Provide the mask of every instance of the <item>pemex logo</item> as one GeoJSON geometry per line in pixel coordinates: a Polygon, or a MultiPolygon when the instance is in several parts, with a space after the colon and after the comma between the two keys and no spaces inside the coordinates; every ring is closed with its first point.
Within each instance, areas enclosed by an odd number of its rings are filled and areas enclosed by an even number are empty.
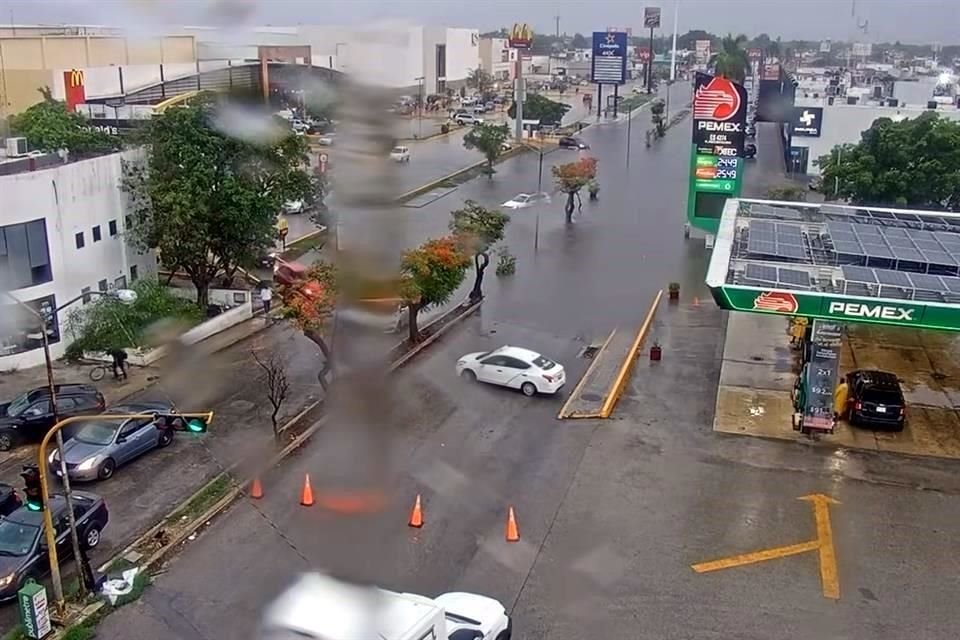
{"type": "Polygon", "coordinates": [[[796,313],[799,307],[798,301],[794,295],[789,293],[773,291],[760,293],[755,299],[753,305],[753,309],[758,311],[778,313],[796,313]]]}
{"type": "Polygon", "coordinates": [[[699,120],[710,120],[721,122],[731,119],[738,113],[741,105],[740,96],[733,82],[726,78],[719,76],[715,76],[705,85],[697,89],[694,98],[693,118],[699,120]]]}

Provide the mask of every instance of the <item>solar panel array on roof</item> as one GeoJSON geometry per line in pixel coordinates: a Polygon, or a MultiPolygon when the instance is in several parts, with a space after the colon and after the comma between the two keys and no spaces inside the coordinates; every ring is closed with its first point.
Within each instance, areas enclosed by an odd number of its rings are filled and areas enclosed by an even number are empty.
{"type": "Polygon", "coordinates": [[[759,284],[767,284],[776,286],[787,285],[791,288],[798,288],[809,289],[812,285],[810,273],[802,270],[752,263],[747,263],[745,267],[744,278],[759,284]]]}
{"type": "Polygon", "coordinates": [[[771,256],[793,260],[803,261],[807,259],[802,231],[799,225],[784,223],[777,223],[766,221],[754,220],[750,222],[747,249],[748,253],[761,256],[771,256]]]}
{"type": "Polygon", "coordinates": [[[842,266],[843,279],[849,283],[871,285],[879,285],[883,287],[895,287],[909,290],[924,291],[945,294],[960,295],[960,277],[954,277],[912,273],[882,269],[878,269],[856,266],[842,266]]]}
{"type": "Polygon", "coordinates": [[[942,231],[933,231],[895,227],[884,227],[831,220],[827,222],[827,229],[837,253],[902,262],[937,265],[951,269],[957,268],[960,262],[954,254],[960,254],[960,234],[942,231]]]}

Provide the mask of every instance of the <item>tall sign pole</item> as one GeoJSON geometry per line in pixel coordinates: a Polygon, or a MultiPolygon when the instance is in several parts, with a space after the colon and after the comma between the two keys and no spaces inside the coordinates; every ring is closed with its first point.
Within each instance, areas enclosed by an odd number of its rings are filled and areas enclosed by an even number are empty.
{"type": "Polygon", "coordinates": [[[533,39],[533,32],[529,25],[522,23],[515,23],[512,28],[508,40],[508,46],[516,51],[516,66],[514,97],[515,111],[515,135],[519,143],[523,138],[523,104],[525,96],[525,89],[523,75],[523,52],[531,47],[533,39]]]}
{"type": "Polygon", "coordinates": [[[604,32],[593,32],[591,63],[591,81],[598,85],[598,97],[597,115],[599,119],[602,108],[602,85],[614,85],[614,113],[616,113],[616,98],[618,94],[618,87],[626,82],[626,73],[628,53],[628,34],[624,31],[608,31],[604,32]]]}
{"type": "MultiPolygon", "coordinates": [[[[679,11],[680,0],[676,0],[673,22],[672,47],[671,59],[670,80],[671,84],[675,81],[676,77],[677,46],[679,11]]],[[[668,98],[669,96],[669,88],[668,90],[668,98]]]]}
{"type": "Polygon", "coordinates": [[[646,88],[648,93],[652,93],[653,67],[655,57],[654,50],[654,30],[660,27],[661,21],[661,9],[658,7],[644,7],[644,26],[649,29],[649,40],[650,60],[647,67],[646,88]]]}

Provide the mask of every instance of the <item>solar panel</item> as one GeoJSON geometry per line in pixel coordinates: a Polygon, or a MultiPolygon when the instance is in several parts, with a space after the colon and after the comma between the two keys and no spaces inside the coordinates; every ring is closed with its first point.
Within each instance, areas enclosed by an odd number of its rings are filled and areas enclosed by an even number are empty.
{"type": "Polygon", "coordinates": [[[768,231],[773,232],[775,229],[775,224],[768,221],[763,221],[755,220],[750,223],[750,227],[753,232],[753,230],[768,231]]]}
{"type": "Polygon", "coordinates": [[[858,282],[862,283],[875,284],[877,281],[875,270],[870,268],[855,266],[843,266],[842,270],[845,280],[849,282],[858,282]]]}
{"type": "Polygon", "coordinates": [[[903,247],[913,249],[915,245],[913,241],[907,237],[889,236],[888,234],[886,239],[891,248],[898,247],[903,247]]]}
{"type": "Polygon", "coordinates": [[[934,239],[934,234],[930,231],[919,229],[911,229],[908,233],[909,237],[910,237],[916,241],[923,240],[930,240],[934,239]]]}
{"type": "MultiPolygon", "coordinates": [[[[832,236],[835,233],[852,233],[852,227],[849,223],[834,221],[827,221],[827,229],[832,236]]],[[[822,207],[823,210],[827,207],[822,207]]]]}
{"type": "Polygon", "coordinates": [[[782,268],[778,268],[778,279],[780,283],[806,288],[811,287],[811,279],[808,272],[794,269],[782,268]]]}
{"type": "Polygon", "coordinates": [[[924,250],[924,254],[929,264],[934,265],[938,265],[955,266],[957,263],[955,258],[949,254],[939,250],[924,250]]]}
{"type": "Polygon", "coordinates": [[[940,277],[923,274],[910,274],[909,276],[915,289],[940,292],[946,290],[940,277]]]}
{"type": "Polygon", "coordinates": [[[929,251],[936,251],[938,252],[943,251],[943,247],[937,240],[932,238],[928,239],[919,238],[921,239],[914,239],[915,245],[926,253],[929,251]]]}
{"type": "Polygon", "coordinates": [[[950,277],[942,277],[942,280],[948,290],[952,293],[956,294],[960,294],[960,278],[950,277]]]}
{"type": "Polygon", "coordinates": [[[849,241],[838,241],[834,243],[835,250],[839,253],[855,255],[863,255],[860,245],[855,242],[849,241]]]}
{"type": "Polygon", "coordinates": [[[777,284],[777,270],[774,266],[747,263],[745,270],[745,277],[751,280],[766,282],[773,284],[777,284]]]}
{"type": "Polygon", "coordinates": [[[751,238],[748,242],[748,252],[750,253],[766,255],[776,255],[776,247],[775,243],[771,241],[755,240],[751,238]]]}
{"type": "Polygon", "coordinates": [[[894,250],[894,257],[898,260],[903,261],[922,262],[926,262],[925,257],[920,252],[915,249],[904,247],[896,247],[894,250]]]}
{"type": "Polygon", "coordinates": [[[880,284],[890,286],[906,288],[912,288],[912,284],[909,277],[905,273],[897,271],[884,269],[875,269],[875,275],[880,284]]]}
{"type": "Polygon", "coordinates": [[[894,257],[894,255],[889,248],[884,245],[871,243],[863,242],[863,255],[869,257],[886,259],[890,259],[894,257]]]}
{"type": "Polygon", "coordinates": [[[784,244],[779,244],[776,249],[777,251],[776,255],[787,258],[799,260],[803,260],[806,258],[806,254],[802,246],[789,244],[783,245],[784,244]]]}
{"type": "Polygon", "coordinates": [[[887,238],[896,237],[901,237],[906,238],[908,234],[906,230],[902,228],[892,227],[885,230],[885,234],[887,238]]]}

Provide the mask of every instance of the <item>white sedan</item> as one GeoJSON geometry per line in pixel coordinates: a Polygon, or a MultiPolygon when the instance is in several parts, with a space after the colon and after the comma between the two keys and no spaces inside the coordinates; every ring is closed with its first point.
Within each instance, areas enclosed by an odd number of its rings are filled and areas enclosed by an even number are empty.
{"type": "Polygon", "coordinates": [[[408,147],[404,146],[396,146],[391,150],[390,155],[391,159],[397,162],[410,162],[410,151],[408,147]]]}
{"type": "Polygon", "coordinates": [[[509,209],[522,209],[531,207],[541,203],[548,204],[551,202],[550,194],[543,192],[535,194],[529,194],[523,193],[519,194],[512,199],[503,203],[502,206],[509,209]]]}
{"type": "Polygon", "coordinates": [[[538,393],[547,394],[554,394],[565,384],[565,372],[563,366],[533,351],[519,347],[503,346],[493,351],[470,353],[460,358],[455,366],[457,375],[475,381],[484,382],[521,390],[527,396],[532,396],[538,393]]]}
{"type": "Polygon", "coordinates": [[[283,206],[283,212],[287,214],[298,214],[303,212],[304,208],[304,204],[302,200],[292,200],[284,203],[283,206]]]}

